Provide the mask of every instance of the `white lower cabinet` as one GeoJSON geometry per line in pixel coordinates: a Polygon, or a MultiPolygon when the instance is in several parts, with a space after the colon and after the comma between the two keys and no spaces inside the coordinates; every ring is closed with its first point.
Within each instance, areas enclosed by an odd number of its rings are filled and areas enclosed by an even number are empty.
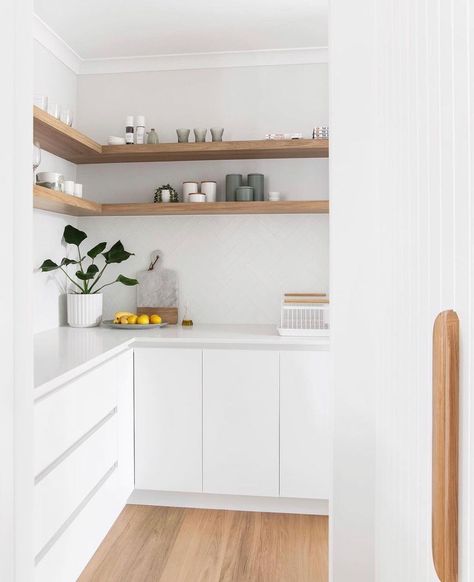
{"type": "Polygon", "coordinates": [[[260,496],[279,496],[279,376],[278,364],[279,356],[278,351],[255,349],[210,349],[203,352],[203,491],[209,493],[260,496]]]}
{"type": "Polygon", "coordinates": [[[147,489],[163,491],[194,492],[202,492],[202,353],[201,349],[173,348],[135,348],[135,484],[137,489],[147,489]]]}
{"type": "Polygon", "coordinates": [[[286,497],[328,499],[330,497],[332,456],[331,406],[329,384],[329,352],[319,351],[282,351],[280,355],[280,496],[286,497]]]}
{"type": "Polygon", "coordinates": [[[257,346],[246,348],[139,347],[121,354],[38,399],[35,403],[35,582],[70,582],[76,580],[125,504],[133,488],[153,491],[312,499],[329,499],[331,479],[331,402],[329,386],[329,353],[325,351],[293,350],[282,351],[257,346]]]}
{"type": "Polygon", "coordinates": [[[35,402],[35,469],[34,515],[35,582],[72,582],[76,580],[124,506],[133,489],[133,352],[129,350],[43,396],[35,402]]]}

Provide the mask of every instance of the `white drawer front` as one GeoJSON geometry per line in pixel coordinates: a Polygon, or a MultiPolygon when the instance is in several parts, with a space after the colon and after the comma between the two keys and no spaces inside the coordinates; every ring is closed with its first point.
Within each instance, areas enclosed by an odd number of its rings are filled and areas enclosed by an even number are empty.
{"type": "Polygon", "coordinates": [[[94,369],[62,387],[35,403],[34,412],[35,451],[34,464],[36,476],[104,418],[117,404],[117,373],[115,364],[113,360],[94,369]]]}
{"type": "Polygon", "coordinates": [[[119,489],[118,472],[116,468],[108,477],[102,485],[57,541],[35,567],[35,582],[75,582],[100,544],[115,520],[123,508],[123,499],[116,493],[119,489]]]}
{"type": "Polygon", "coordinates": [[[113,414],[102,426],[39,482],[35,487],[35,521],[34,550],[36,556],[69,518],[117,460],[117,414],[113,414]]]}

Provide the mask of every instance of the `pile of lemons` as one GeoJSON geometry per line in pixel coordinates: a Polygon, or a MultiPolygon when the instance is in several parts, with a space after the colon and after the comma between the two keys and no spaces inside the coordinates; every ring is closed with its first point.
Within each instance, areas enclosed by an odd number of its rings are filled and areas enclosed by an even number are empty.
{"type": "Polygon", "coordinates": [[[155,314],[150,315],[144,314],[139,315],[129,312],[120,311],[122,312],[116,312],[113,322],[115,324],[149,325],[150,324],[162,324],[162,319],[159,315],[155,314]]]}

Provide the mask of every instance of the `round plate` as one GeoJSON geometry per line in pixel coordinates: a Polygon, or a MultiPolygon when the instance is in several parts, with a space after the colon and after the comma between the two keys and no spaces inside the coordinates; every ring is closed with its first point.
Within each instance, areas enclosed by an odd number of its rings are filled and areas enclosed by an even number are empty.
{"type": "Polygon", "coordinates": [[[102,326],[110,328],[123,329],[145,329],[165,327],[169,324],[165,322],[158,324],[145,324],[147,325],[139,324],[119,324],[113,323],[113,320],[107,320],[102,322],[102,326]]]}

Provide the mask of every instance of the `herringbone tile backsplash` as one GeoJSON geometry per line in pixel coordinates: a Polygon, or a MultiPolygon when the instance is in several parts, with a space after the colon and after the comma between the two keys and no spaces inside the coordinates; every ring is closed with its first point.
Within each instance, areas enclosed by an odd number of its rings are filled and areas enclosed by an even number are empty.
{"type": "MultiPolygon", "coordinates": [[[[150,252],[159,248],[163,266],[178,271],[181,307],[187,302],[190,308],[190,315],[196,323],[278,323],[280,296],[283,291],[328,291],[328,216],[306,215],[279,216],[251,215],[246,216],[216,216],[85,218],[79,219],[79,226],[89,234],[90,244],[104,240],[111,243],[121,239],[126,248],[136,254],[128,262],[111,267],[109,275],[121,273],[132,276],[138,271],[148,268],[150,252]]],[[[135,309],[136,289],[116,285],[105,290],[104,317],[110,317],[117,309],[135,309]]]]}

